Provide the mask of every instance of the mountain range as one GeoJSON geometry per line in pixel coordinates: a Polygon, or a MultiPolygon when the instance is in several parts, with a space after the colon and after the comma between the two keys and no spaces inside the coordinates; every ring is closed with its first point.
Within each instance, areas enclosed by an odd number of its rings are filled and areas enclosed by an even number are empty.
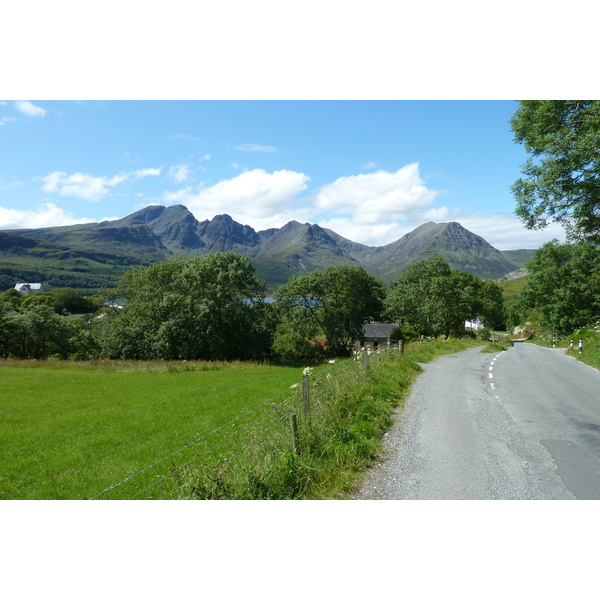
{"type": "Polygon", "coordinates": [[[74,287],[90,293],[101,287],[113,287],[121,274],[128,268],[183,256],[201,255],[219,251],[233,251],[248,257],[256,269],[257,276],[265,280],[270,291],[289,280],[289,276],[305,274],[313,270],[339,264],[359,265],[386,283],[397,279],[408,266],[422,259],[439,254],[455,269],[469,272],[484,279],[497,279],[525,265],[535,250],[498,251],[483,239],[456,223],[426,223],[392,243],[377,248],[353,242],[328,229],[312,224],[292,221],[281,227],[257,232],[251,227],[239,224],[226,214],[218,215],[210,220],[198,221],[185,206],[168,206],[149,206],[119,220],[59,227],[0,231],[0,290],[12,288],[17,281],[42,282],[49,287],[74,287]]]}

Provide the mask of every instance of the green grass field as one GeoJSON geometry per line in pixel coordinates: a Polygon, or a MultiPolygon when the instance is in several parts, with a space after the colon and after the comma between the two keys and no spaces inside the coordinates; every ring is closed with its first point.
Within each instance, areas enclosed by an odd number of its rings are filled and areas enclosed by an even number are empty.
{"type": "Polygon", "coordinates": [[[0,399],[2,452],[0,456],[0,499],[169,499],[173,498],[254,499],[343,498],[350,494],[380,450],[382,435],[391,422],[391,414],[408,392],[420,366],[439,355],[482,344],[475,340],[438,341],[408,344],[404,355],[392,350],[372,355],[367,370],[361,356],[315,367],[310,374],[311,413],[306,414],[300,385],[305,365],[280,367],[247,363],[146,362],[92,361],[85,363],[42,361],[0,361],[0,399]],[[292,414],[297,414],[299,451],[295,454],[291,423],[292,414]]]}
{"type": "Polygon", "coordinates": [[[266,366],[249,363],[87,363],[33,362],[0,362],[0,402],[2,451],[0,455],[0,499],[81,499],[90,497],[226,423],[239,414],[279,394],[301,379],[302,368],[266,366]]]}

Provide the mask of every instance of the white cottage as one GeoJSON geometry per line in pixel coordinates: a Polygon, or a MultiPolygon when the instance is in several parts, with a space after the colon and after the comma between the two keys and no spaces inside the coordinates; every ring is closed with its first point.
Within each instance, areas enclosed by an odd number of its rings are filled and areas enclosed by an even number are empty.
{"type": "Polygon", "coordinates": [[[466,330],[478,331],[484,328],[484,323],[478,318],[476,319],[466,320],[464,326],[466,330]]]}
{"type": "Polygon", "coordinates": [[[41,283],[17,283],[14,288],[23,294],[27,295],[38,292],[43,293],[44,291],[43,287],[41,283]]]}

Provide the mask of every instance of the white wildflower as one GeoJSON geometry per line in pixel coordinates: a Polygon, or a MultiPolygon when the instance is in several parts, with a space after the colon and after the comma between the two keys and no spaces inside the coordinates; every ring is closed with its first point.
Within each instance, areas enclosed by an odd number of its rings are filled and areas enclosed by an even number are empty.
{"type": "Polygon", "coordinates": [[[335,364],[336,361],[334,360],[330,360],[329,359],[328,364],[335,364]]]}
{"type": "Polygon", "coordinates": [[[290,389],[294,389],[298,387],[299,385],[300,384],[296,383],[292,385],[291,384],[290,389]]]}

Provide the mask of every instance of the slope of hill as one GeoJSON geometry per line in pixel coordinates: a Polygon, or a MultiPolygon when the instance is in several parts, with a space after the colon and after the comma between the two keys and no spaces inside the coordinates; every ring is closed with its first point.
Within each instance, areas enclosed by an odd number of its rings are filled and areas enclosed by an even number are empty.
{"type": "Polygon", "coordinates": [[[536,250],[534,249],[525,249],[521,250],[511,250],[501,251],[501,254],[509,261],[516,265],[520,268],[524,268],[527,262],[531,260],[536,250]]]}
{"type": "MultiPolygon", "coordinates": [[[[80,289],[86,293],[92,293],[100,287],[114,287],[120,275],[132,266],[149,264],[164,259],[168,255],[152,246],[146,255],[142,250],[139,238],[133,237],[138,243],[129,248],[127,244],[120,243],[114,238],[128,233],[123,231],[105,231],[99,236],[93,236],[94,244],[81,245],[72,242],[62,244],[51,242],[44,239],[0,231],[0,290],[5,290],[15,285],[17,281],[43,282],[45,288],[58,287],[72,287],[80,289]]],[[[82,239],[86,237],[82,232],[82,239]]]]}
{"type": "Polygon", "coordinates": [[[441,255],[454,269],[468,272],[485,279],[497,278],[515,269],[515,265],[482,238],[467,230],[458,223],[452,222],[443,224],[429,223],[423,225],[389,245],[377,249],[377,252],[365,258],[365,263],[379,274],[385,282],[398,278],[406,267],[420,260],[429,258],[434,255],[441,255]]]}
{"type": "Polygon", "coordinates": [[[107,285],[107,281],[114,281],[129,266],[149,264],[178,256],[200,255],[217,251],[233,251],[250,258],[257,270],[257,275],[267,281],[270,291],[288,280],[291,275],[301,275],[316,269],[339,264],[361,265],[369,272],[387,283],[398,278],[406,267],[422,259],[439,254],[455,269],[469,272],[483,278],[498,278],[518,268],[524,257],[534,251],[514,251],[515,261],[510,260],[510,254],[499,252],[482,238],[468,231],[458,223],[426,223],[393,243],[379,247],[372,247],[353,242],[328,229],[306,223],[290,222],[282,227],[257,232],[251,227],[237,223],[229,215],[220,215],[200,223],[185,206],[149,206],[120,220],[91,224],[1,232],[0,255],[0,288],[12,287],[17,280],[43,281],[51,287],[58,284],[87,289],[107,285]],[[80,284],[82,271],[88,275],[86,287],[80,284]],[[73,282],[64,283],[70,276],[73,282]]]}

